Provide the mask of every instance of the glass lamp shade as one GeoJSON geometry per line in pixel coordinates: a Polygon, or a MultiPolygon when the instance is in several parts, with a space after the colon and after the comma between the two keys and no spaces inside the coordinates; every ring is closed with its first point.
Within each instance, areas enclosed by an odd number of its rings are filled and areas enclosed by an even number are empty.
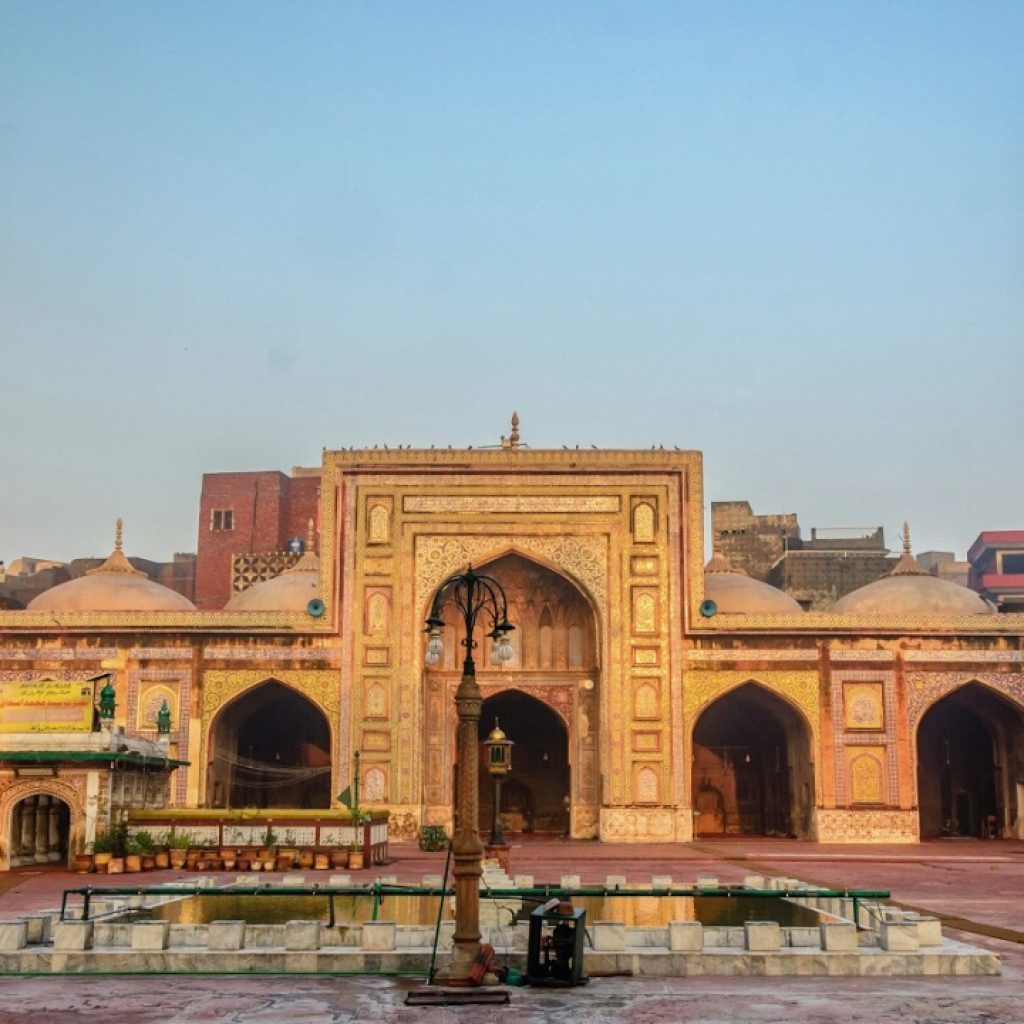
{"type": "Polygon", "coordinates": [[[439,629],[432,628],[429,632],[429,636],[426,649],[425,658],[426,664],[432,666],[439,664],[443,653],[443,641],[439,629]]]}

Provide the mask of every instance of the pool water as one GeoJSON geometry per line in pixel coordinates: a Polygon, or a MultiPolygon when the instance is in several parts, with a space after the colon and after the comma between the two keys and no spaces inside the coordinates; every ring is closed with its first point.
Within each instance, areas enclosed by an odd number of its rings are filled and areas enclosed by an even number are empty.
{"type": "MultiPolygon", "coordinates": [[[[588,921],[615,920],[630,926],[664,927],[669,921],[697,920],[708,926],[741,926],[747,920],[771,920],[785,926],[816,926],[819,920],[817,913],[784,899],[743,896],[709,897],[630,895],[573,897],[573,905],[586,909],[588,921]]],[[[293,920],[329,920],[328,898],[324,895],[238,895],[223,893],[182,898],[150,909],[145,915],[179,924],[204,924],[218,920],[244,920],[250,923],[280,924],[293,920]]],[[[377,918],[402,924],[435,924],[438,911],[438,896],[384,895],[379,902],[377,918]]],[[[334,895],[335,923],[364,922],[373,918],[373,898],[368,895],[334,895]]],[[[497,914],[503,923],[514,914],[516,920],[526,920],[533,909],[544,900],[501,897],[492,902],[502,909],[497,914]]],[[[454,918],[453,899],[444,899],[442,920],[454,918]]],[[[489,898],[481,895],[481,914],[486,920],[489,898]]]]}

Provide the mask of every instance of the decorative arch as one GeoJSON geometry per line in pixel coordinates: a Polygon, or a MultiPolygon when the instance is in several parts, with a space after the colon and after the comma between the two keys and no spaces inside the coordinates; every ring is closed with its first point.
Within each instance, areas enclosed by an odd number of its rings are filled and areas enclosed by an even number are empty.
{"type": "Polygon", "coordinates": [[[768,672],[753,673],[738,671],[687,673],[684,679],[684,725],[687,735],[691,735],[697,719],[706,707],[731,691],[749,683],[762,688],[784,701],[800,717],[812,740],[812,749],[817,749],[820,718],[819,677],[817,671],[768,672]]]}
{"type": "Polygon", "coordinates": [[[84,777],[73,782],[61,779],[45,779],[39,778],[15,782],[0,791],[0,836],[6,837],[0,845],[0,869],[10,868],[8,843],[11,832],[13,810],[24,799],[36,796],[46,796],[60,800],[68,807],[70,815],[68,843],[69,852],[85,846],[86,842],[91,840],[95,825],[91,830],[87,827],[84,777]]]}
{"type": "Polygon", "coordinates": [[[481,760],[479,776],[480,827],[487,830],[492,824],[494,812],[494,783],[486,769],[482,744],[494,726],[495,717],[499,718],[502,729],[513,743],[511,758],[512,770],[502,791],[501,812],[504,826],[507,831],[563,835],[568,832],[572,766],[571,717],[541,694],[528,692],[516,687],[492,687],[485,691],[478,734],[481,744],[481,760]]]}
{"type": "Polygon", "coordinates": [[[482,567],[508,555],[518,555],[564,577],[578,589],[591,608],[599,627],[606,620],[608,579],[607,552],[601,538],[536,537],[532,538],[517,538],[514,543],[495,546],[493,538],[484,536],[438,537],[420,538],[416,548],[416,591],[415,606],[423,611],[421,617],[425,621],[435,591],[446,576],[465,568],[470,564],[482,567]]]}
{"type": "Polygon", "coordinates": [[[954,672],[932,673],[917,672],[906,674],[907,715],[910,732],[915,738],[921,720],[931,707],[957,690],[974,683],[1007,700],[1024,714],[1024,680],[1002,674],[984,673],[960,673],[954,672]]]}
{"type": "Polygon", "coordinates": [[[1024,705],[1017,686],[993,685],[993,680],[947,673],[945,679],[931,680],[932,686],[915,688],[916,701],[909,715],[920,832],[921,836],[1024,837],[1024,705]]]}
{"type": "MultiPolygon", "coordinates": [[[[492,538],[478,538],[477,553],[458,545],[452,571],[464,570],[469,562],[483,573],[494,573],[508,592],[510,617],[522,637],[523,662],[491,666],[485,625],[476,635],[480,657],[476,659],[478,683],[486,700],[506,691],[535,698],[556,714],[565,730],[573,770],[569,778],[571,834],[581,838],[594,834],[601,799],[599,770],[601,666],[599,610],[591,594],[581,586],[577,574],[568,571],[553,558],[536,555],[530,545],[504,544],[496,548],[492,538]],[[568,656],[567,607],[584,627],[582,665],[571,664],[568,656]],[[553,632],[551,665],[540,661],[542,620],[553,632]]],[[[441,613],[448,625],[441,664],[422,671],[423,804],[428,820],[444,819],[450,813],[456,730],[454,699],[459,665],[454,654],[462,638],[461,623],[456,623],[450,601],[441,613]]],[[[431,572],[428,587],[421,576],[417,580],[417,593],[424,617],[447,564],[431,572]]],[[[417,644],[416,658],[422,658],[422,648],[417,644]]]]}
{"type": "Polygon", "coordinates": [[[814,813],[817,803],[813,752],[815,748],[814,734],[804,708],[778,687],[765,686],[760,679],[744,676],[739,680],[727,680],[712,697],[694,706],[687,717],[688,745],[692,753],[690,789],[692,806],[705,809],[695,822],[697,833],[745,835],[793,835],[808,839],[814,835],[814,813]],[[719,795],[714,806],[722,805],[722,813],[712,812],[706,796],[713,791],[719,795]]]}
{"type": "Polygon", "coordinates": [[[236,702],[266,683],[277,683],[307,699],[324,716],[327,725],[332,769],[332,791],[336,790],[341,688],[340,672],[333,670],[281,670],[270,672],[255,670],[211,670],[202,675],[202,744],[199,768],[199,793],[207,794],[209,786],[209,762],[213,748],[213,736],[224,711],[236,702]]]}

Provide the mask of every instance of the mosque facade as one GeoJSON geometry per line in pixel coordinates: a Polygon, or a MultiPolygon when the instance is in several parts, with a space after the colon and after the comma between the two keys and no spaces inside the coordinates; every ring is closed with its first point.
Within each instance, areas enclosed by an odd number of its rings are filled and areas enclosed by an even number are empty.
{"type": "MultiPolygon", "coordinates": [[[[447,611],[444,655],[431,667],[424,658],[424,623],[440,582],[470,565],[499,579],[508,597],[514,656],[492,667],[487,636],[477,635],[483,738],[497,720],[515,745],[500,808],[507,831],[637,843],[686,842],[697,836],[776,835],[828,842],[915,842],[929,836],[1024,837],[1024,614],[999,613],[973,591],[921,571],[908,545],[890,575],[846,595],[829,611],[804,611],[792,598],[703,549],[702,455],[696,451],[529,449],[514,433],[499,449],[325,450],[319,474],[316,531],[282,573],[240,590],[220,609],[203,609],[134,571],[118,544],[103,567],[41,594],[24,610],[0,611],[0,675],[9,707],[0,709],[0,867],[27,856],[26,808],[47,807],[48,857],[78,849],[129,803],[114,800],[115,781],[80,755],[96,738],[54,734],[10,710],[38,682],[113,686],[117,702],[109,728],[137,753],[143,803],[183,808],[331,808],[358,768],[363,804],[389,811],[392,837],[413,838],[422,824],[451,824],[455,770],[455,691],[461,672],[459,625],[447,611]]],[[[488,785],[481,789],[482,824],[494,812],[488,785]]]]}

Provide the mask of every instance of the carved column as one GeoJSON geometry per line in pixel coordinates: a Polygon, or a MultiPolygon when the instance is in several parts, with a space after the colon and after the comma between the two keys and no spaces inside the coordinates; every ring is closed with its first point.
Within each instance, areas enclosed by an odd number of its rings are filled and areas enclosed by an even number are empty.
{"type": "Polygon", "coordinates": [[[61,861],[60,824],[60,804],[56,798],[51,798],[49,811],[48,846],[48,853],[47,860],[52,863],[61,861]]]}
{"type": "Polygon", "coordinates": [[[36,797],[29,797],[21,802],[22,809],[21,820],[20,853],[23,860],[32,858],[35,847],[35,837],[36,797]]]}
{"type": "Polygon", "coordinates": [[[49,796],[41,795],[36,798],[34,849],[34,858],[37,863],[48,863],[49,833],[49,796]]]}

